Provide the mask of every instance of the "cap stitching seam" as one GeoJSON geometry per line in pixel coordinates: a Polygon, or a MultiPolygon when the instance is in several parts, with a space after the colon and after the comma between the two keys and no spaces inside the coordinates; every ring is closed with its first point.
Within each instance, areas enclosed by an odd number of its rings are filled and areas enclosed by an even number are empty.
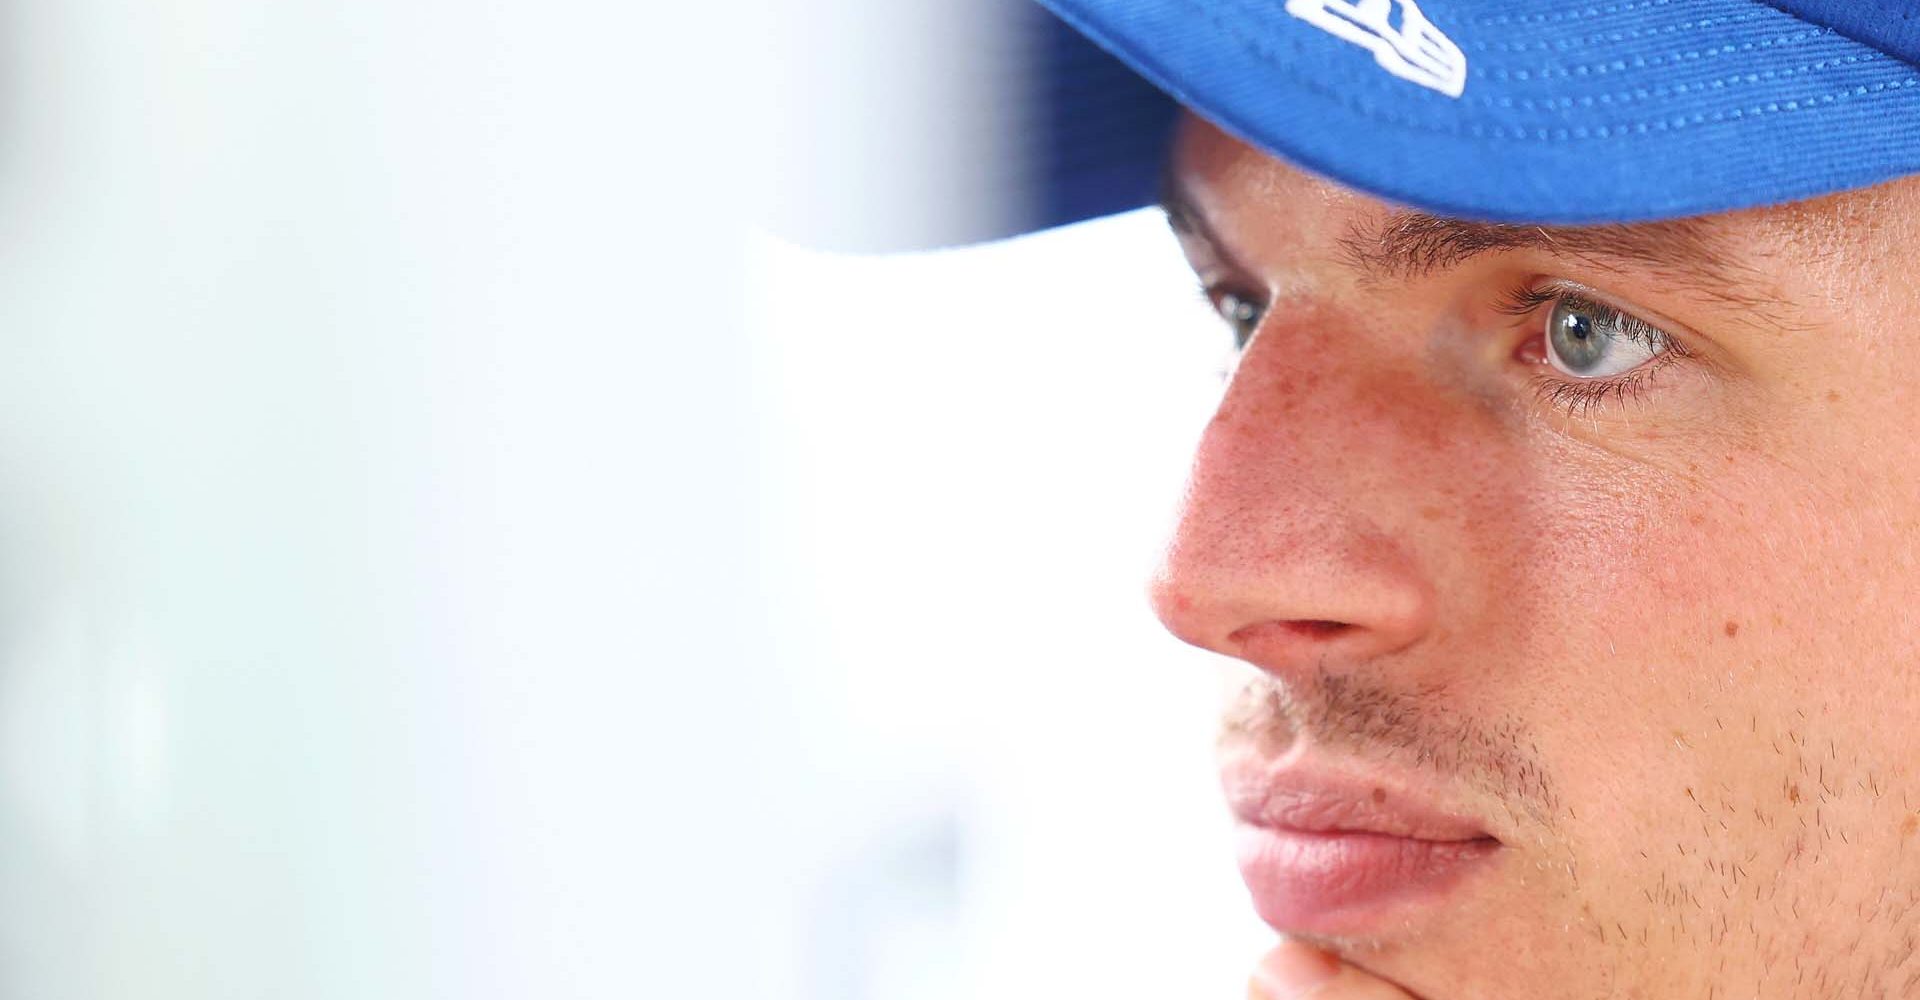
{"type": "Polygon", "coordinates": [[[1524,110],[1570,109],[1576,106],[1589,107],[1599,104],[1622,104],[1637,100],[1653,99],[1687,93],[1722,90],[1737,84],[1789,79],[1825,69],[1879,60],[1858,55],[1851,55],[1837,59],[1825,59],[1788,69],[1774,69],[1730,75],[1692,83],[1682,83],[1668,86],[1644,87],[1595,95],[1570,96],[1547,99],[1477,96],[1475,100],[1483,105],[1524,110]]]}
{"type": "Polygon", "coordinates": [[[1834,35],[1825,29],[1808,29],[1758,40],[1676,52],[1611,59],[1606,61],[1542,67],[1538,69],[1515,69],[1496,67],[1475,71],[1481,77],[1499,80],[1525,80],[1580,76],[1599,76],[1631,69],[1649,68],[1688,62],[1702,62],[1726,55],[1764,50],[1821,36],[1834,35]]]}
{"type": "Polygon", "coordinates": [[[1583,37],[1521,42],[1468,40],[1464,47],[1480,51],[1518,52],[1541,51],[1560,51],[1585,46],[1597,42],[1618,42],[1663,36],[1710,26],[1739,24],[1781,16],[1771,9],[1718,17],[1713,17],[1650,28],[1634,28],[1592,33],[1583,37]]]}
{"type": "Polygon", "coordinates": [[[1513,24],[1544,23],[1581,20],[1592,17],[1667,6],[1683,0],[1638,0],[1640,1],[1588,8],[1584,10],[1547,12],[1538,14],[1506,14],[1483,17],[1472,22],[1481,26],[1501,26],[1513,24]]]}

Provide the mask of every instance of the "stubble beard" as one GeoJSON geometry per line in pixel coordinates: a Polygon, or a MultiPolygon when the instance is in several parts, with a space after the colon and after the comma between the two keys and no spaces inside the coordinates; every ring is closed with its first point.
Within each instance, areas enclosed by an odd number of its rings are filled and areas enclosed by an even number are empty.
{"type": "MultiPolygon", "coordinates": [[[[1892,775],[1820,734],[1818,714],[1796,709],[1781,720],[1712,718],[1715,760],[1776,759],[1770,778],[1716,782],[1710,764],[1679,789],[1652,789],[1647,802],[1669,793],[1686,801],[1692,813],[1663,836],[1645,835],[1636,874],[1603,880],[1640,883],[1624,892],[1612,891],[1575,849],[1588,825],[1607,822],[1609,810],[1577,807],[1565,798],[1528,726],[1518,718],[1476,718],[1456,711],[1444,684],[1399,691],[1323,668],[1295,687],[1263,674],[1243,687],[1223,717],[1222,741],[1257,741],[1269,754],[1282,751],[1303,736],[1327,751],[1423,773],[1496,804],[1507,820],[1506,836],[1533,856],[1532,869],[1562,885],[1580,919],[1563,921],[1543,912],[1542,925],[1555,927],[1553,950],[1579,957],[1539,995],[1720,1000],[1859,1000],[1920,995],[1920,792],[1892,787],[1892,775]]],[[[1365,964],[1366,956],[1419,948],[1419,937],[1307,939],[1365,964]]]]}

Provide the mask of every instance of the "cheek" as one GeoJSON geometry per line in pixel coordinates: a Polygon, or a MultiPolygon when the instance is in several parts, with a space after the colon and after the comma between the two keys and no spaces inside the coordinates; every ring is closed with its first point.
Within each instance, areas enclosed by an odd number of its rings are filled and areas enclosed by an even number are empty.
{"type": "Polygon", "coordinates": [[[1744,949],[1758,960],[1789,937],[1847,933],[1793,913],[1850,910],[1871,892],[1870,878],[1919,859],[1920,787],[1906,760],[1920,732],[1920,689],[1913,666],[1916,635],[1906,598],[1920,582],[1908,509],[1863,489],[1848,499],[1811,480],[1735,462],[1709,485],[1662,473],[1544,477],[1507,524],[1515,554],[1503,587],[1528,626],[1516,637],[1524,682],[1501,694],[1536,732],[1568,806],[1561,828],[1569,856],[1591,875],[1577,892],[1593,920],[1684,945],[1744,949]],[[1745,919],[1745,935],[1732,940],[1708,916],[1745,919]]]}
{"type": "Polygon", "coordinates": [[[1650,729],[1652,719],[1684,727],[1712,725],[1714,710],[1749,703],[1857,707],[1859,692],[1903,696],[1913,687],[1908,666],[1915,636],[1907,597],[1920,582],[1912,540],[1918,528],[1903,506],[1834,497],[1832,490],[1768,469],[1732,469],[1709,482],[1647,469],[1612,469],[1590,475],[1560,471],[1540,478],[1500,526],[1512,555],[1504,560],[1503,600],[1527,626],[1517,635],[1529,687],[1552,697],[1533,708],[1588,722],[1571,727],[1586,737],[1650,729]]]}
{"type": "Polygon", "coordinates": [[[1565,741],[1569,764],[1601,787],[1620,785],[1619,772],[1639,775],[1638,784],[1683,780],[1700,758],[1686,749],[1730,728],[1759,729],[1756,721],[1796,711],[1845,710],[1841,693],[1860,689],[1867,678],[1888,672],[1890,620],[1841,627],[1835,615],[1834,566],[1855,564],[1867,540],[1793,513],[1801,505],[1766,480],[1722,477],[1711,491],[1661,472],[1612,470],[1609,475],[1555,482],[1549,503],[1530,504],[1522,514],[1531,543],[1510,584],[1513,602],[1527,610],[1524,662],[1533,665],[1536,699],[1524,711],[1553,720],[1540,728],[1565,741]]]}

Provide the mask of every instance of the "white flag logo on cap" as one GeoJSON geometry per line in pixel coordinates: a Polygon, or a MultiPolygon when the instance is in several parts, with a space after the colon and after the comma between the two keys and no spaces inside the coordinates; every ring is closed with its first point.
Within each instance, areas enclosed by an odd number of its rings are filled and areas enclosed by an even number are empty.
{"type": "Polygon", "coordinates": [[[1287,0],[1286,12],[1345,40],[1371,50],[1377,63],[1391,74],[1456,98],[1463,92],[1466,79],[1466,59],[1457,45],[1426,18],[1412,0],[1287,0]],[[1400,27],[1395,29],[1392,16],[1398,7],[1400,27]]]}

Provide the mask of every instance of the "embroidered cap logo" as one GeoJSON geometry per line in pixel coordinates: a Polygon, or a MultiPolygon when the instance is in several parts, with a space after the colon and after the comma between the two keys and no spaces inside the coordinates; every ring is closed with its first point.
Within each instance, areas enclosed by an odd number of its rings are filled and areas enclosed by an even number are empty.
{"type": "Polygon", "coordinates": [[[1288,13],[1345,40],[1369,49],[1381,67],[1398,77],[1456,98],[1463,92],[1466,79],[1466,59],[1457,45],[1427,19],[1412,0],[1288,0],[1285,8],[1288,13]],[[1395,7],[1399,9],[1400,28],[1396,29],[1392,22],[1395,7]]]}

